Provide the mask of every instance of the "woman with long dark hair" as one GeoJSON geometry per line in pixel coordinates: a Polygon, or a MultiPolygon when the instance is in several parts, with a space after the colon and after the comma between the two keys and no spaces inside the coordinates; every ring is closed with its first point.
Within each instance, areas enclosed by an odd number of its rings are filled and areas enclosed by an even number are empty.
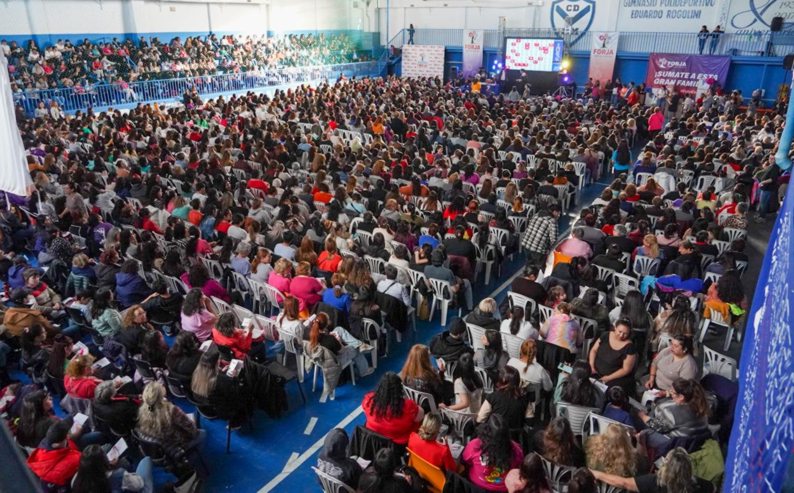
{"type": "Polygon", "coordinates": [[[692,380],[679,378],[673,382],[672,387],[667,391],[668,398],[657,403],[649,414],[640,411],[639,417],[653,432],[648,435],[646,441],[648,448],[657,452],[664,450],[674,438],[695,436],[708,432],[708,418],[710,411],[703,388],[696,380],[692,380]]]}
{"type": "Polygon", "coordinates": [[[520,493],[551,493],[552,491],[545,473],[543,463],[540,457],[537,453],[530,453],[524,457],[524,460],[518,468],[510,470],[505,479],[505,484],[509,492],[520,493]]]}
{"type": "Polygon", "coordinates": [[[525,419],[534,417],[534,407],[531,401],[531,395],[522,388],[518,371],[509,365],[501,370],[500,375],[494,386],[494,392],[486,396],[477,417],[477,423],[484,423],[491,414],[498,414],[506,422],[510,429],[520,429],[524,427],[525,419]]]}
{"type": "Polygon", "coordinates": [[[585,456],[582,450],[578,446],[569,422],[566,417],[558,416],[549,422],[545,429],[538,432],[535,436],[535,446],[537,451],[548,460],[556,464],[572,467],[581,467],[585,465],[585,456]]]}
{"type": "Polygon", "coordinates": [[[418,429],[424,415],[423,410],[413,401],[404,397],[402,380],[395,372],[388,372],[383,375],[374,392],[367,393],[362,401],[362,405],[366,418],[366,428],[389,438],[399,445],[407,444],[410,434],[418,429]]]}
{"type": "Polygon", "coordinates": [[[478,349],[475,353],[474,359],[477,366],[485,370],[492,381],[496,381],[499,377],[499,373],[506,366],[510,356],[503,349],[500,331],[487,329],[481,338],[484,349],[478,349]]]}
{"type": "Polygon", "coordinates": [[[469,352],[464,352],[459,358],[452,373],[455,398],[454,404],[448,405],[442,404],[438,407],[446,407],[452,410],[476,414],[480,410],[483,392],[483,384],[482,380],[476,372],[473,356],[469,352]]]}
{"type": "Polygon", "coordinates": [[[492,491],[507,491],[505,480],[509,470],[520,466],[524,455],[520,445],[510,439],[510,428],[507,422],[498,412],[490,415],[484,423],[478,427],[478,437],[467,444],[461,455],[460,461],[468,467],[468,479],[477,486],[492,491]]]}
{"type": "Polygon", "coordinates": [[[53,409],[52,397],[46,392],[42,390],[38,390],[28,394],[23,398],[19,421],[16,432],[16,441],[24,447],[36,448],[44,438],[50,426],[58,420],[53,409]]]}
{"type": "Polygon", "coordinates": [[[118,467],[109,461],[105,452],[100,445],[89,445],[82,451],[79,469],[72,483],[71,493],[131,493],[143,492],[147,493],[153,491],[153,466],[151,458],[145,457],[140,461],[134,473],[127,472],[124,468],[118,467]]]}
{"type": "Polygon", "coordinates": [[[382,448],[376,452],[372,462],[362,475],[358,483],[358,493],[411,493],[416,491],[403,476],[396,473],[399,466],[399,457],[391,448],[382,448]]]}
{"type": "Polygon", "coordinates": [[[188,272],[179,277],[189,288],[199,288],[206,297],[210,298],[214,296],[228,303],[231,303],[231,298],[227,290],[215,279],[211,278],[206,266],[201,263],[197,263],[190,268],[188,272]]]}
{"type": "Polygon", "coordinates": [[[558,393],[554,401],[562,401],[579,406],[594,407],[600,407],[601,395],[590,380],[591,374],[590,365],[581,361],[577,361],[573,366],[572,373],[562,383],[558,388],[558,393]]]}

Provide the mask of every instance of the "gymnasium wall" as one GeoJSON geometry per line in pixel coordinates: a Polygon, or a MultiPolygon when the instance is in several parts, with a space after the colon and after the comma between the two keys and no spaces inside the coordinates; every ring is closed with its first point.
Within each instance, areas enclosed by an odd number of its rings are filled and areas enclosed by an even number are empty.
{"type": "Polygon", "coordinates": [[[241,0],[6,0],[0,2],[0,39],[23,41],[33,38],[40,44],[49,44],[61,39],[81,40],[87,38],[94,40],[143,36],[157,36],[164,41],[176,36],[205,35],[210,31],[221,34],[231,33],[254,34],[300,32],[365,30],[367,23],[365,4],[346,0],[275,0],[268,2],[253,0],[249,3],[241,0]]]}

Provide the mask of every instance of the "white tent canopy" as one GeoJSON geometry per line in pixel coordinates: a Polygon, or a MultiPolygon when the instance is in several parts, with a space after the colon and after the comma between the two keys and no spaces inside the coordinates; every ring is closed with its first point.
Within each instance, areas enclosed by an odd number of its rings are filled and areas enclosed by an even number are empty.
{"type": "Polygon", "coordinates": [[[8,69],[8,63],[2,50],[0,50],[0,191],[22,196],[27,196],[32,182],[27,165],[25,149],[17,125],[8,69]]]}

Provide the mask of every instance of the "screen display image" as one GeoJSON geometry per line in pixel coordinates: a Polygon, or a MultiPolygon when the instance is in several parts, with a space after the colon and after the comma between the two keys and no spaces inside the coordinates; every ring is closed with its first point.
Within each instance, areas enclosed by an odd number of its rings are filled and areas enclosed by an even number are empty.
{"type": "Polygon", "coordinates": [[[505,52],[505,69],[510,70],[540,71],[549,72],[559,72],[561,67],[564,43],[562,39],[507,38],[505,52]]]}

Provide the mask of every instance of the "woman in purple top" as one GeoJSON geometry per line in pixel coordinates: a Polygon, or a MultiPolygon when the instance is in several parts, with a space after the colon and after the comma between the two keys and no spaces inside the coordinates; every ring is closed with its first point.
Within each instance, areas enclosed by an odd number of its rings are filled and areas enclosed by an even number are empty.
{"type": "Polygon", "coordinates": [[[183,274],[179,278],[190,288],[199,288],[207,298],[215,297],[227,303],[231,303],[231,298],[227,290],[216,280],[211,278],[208,270],[202,263],[192,266],[189,272],[183,274]]]}

